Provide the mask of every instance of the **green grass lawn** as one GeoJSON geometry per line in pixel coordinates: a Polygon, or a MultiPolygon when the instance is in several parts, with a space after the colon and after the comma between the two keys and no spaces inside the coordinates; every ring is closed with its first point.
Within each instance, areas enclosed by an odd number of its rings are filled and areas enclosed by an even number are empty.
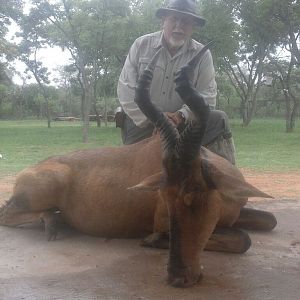
{"type": "Polygon", "coordinates": [[[231,124],[233,131],[237,154],[237,163],[239,167],[244,167],[256,170],[267,171],[279,171],[300,170],[300,119],[297,120],[296,127],[293,133],[285,133],[285,121],[276,119],[268,119],[264,120],[253,120],[251,124],[247,127],[241,127],[241,121],[233,120],[231,124]]]}
{"type": "Polygon", "coordinates": [[[0,121],[0,152],[4,158],[0,160],[0,174],[13,174],[47,157],[59,154],[63,154],[74,150],[81,149],[95,148],[102,146],[121,145],[120,130],[115,128],[114,124],[109,124],[108,128],[103,127],[97,128],[95,123],[91,123],[89,141],[87,144],[82,143],[82,127],[80,122],[53,122],[48,130],[46,121],[0,121]]]}
{"type": "MultiPolygon", "coordinates": [[[[48,129],[46,125],[46,121],[0,121],[0,154],[4,155],[0,162],[0,175],[14,174],[26,167],[35,163],[47,157],[58,154],[63,154],[78,149],[94,148],[111,145],[115,146],[121,145],[120,130],[115,128],[112,122],[108,128],[103,127],[97,128],[93,122],[90,129],[90,134],[89,143],[85,144],[82,143],[82,128],[80,122],[52,122],[52,128],[48,129]]],[[[285,124],[284,120],[254,120],[249,127],[241,127],[241,120],[232,120],[232,126],[237,152],[237,162],[239,167],[244,167],[256,170],[267,171],[277,171],[300,170],[300,124],[298,124],[294,133],[285,133],[284,129],[285,124]]]]}

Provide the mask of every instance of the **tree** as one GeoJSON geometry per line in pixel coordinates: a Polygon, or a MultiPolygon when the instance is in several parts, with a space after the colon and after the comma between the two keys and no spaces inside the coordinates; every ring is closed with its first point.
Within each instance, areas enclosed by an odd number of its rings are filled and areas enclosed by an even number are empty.
{"type": "Polygon", "coordinates": [[[300,89],[299,85],[300,79],[300,69],[297,65],[295,58],[293,56],[289,62],[285,60],[280,60],[276,57],[269,56],[270,64],[268,70],[272,75],[273,79],[278,82],[283,95],[285,100],[286,110],[286,117],[285,115],[286,123],[286,132],[293,132],[295,125],[297,115],[300,105],[300,99],[299,95],[300,89]]]}
{"type": "Polygon", "coordinates": [[[19,59],[24,62],[27,68],[25,72],[30,72],[33,76],[38,84],[40,88],[46,104],[46,111],[48,127],[49,129],[51,126],[51,113],[49,101],[50,97],[45,86],[50,83],[49,78],[50,73],[49,73],[47,68],[43,66],[42,62],[37,60],[37,52],[43,45],[43,41],[40,40],[37,29],[34,22],[33,22],[32,18],[24,16],[22,22],[20,22],[22,31],[19,35],[23,38],[18,48],[19,50],[19,59]]]}
{"type": "Polygon", "coordinates": [[[9,69],[9,62],[12,61],[17,51],[15,45],[12,43],[7,41],[6,36],[8,32],[8,28],[15,19],[15,21],[19,20],[22,10],[22,5],[23,5],[21,0],[9,0],[7,1],[1,1],[0,4],[0,117],[2,110],[2,105],[10,100],[10,96],[8,96],[12,94],[12,73],[9,69]]]}
{"type": "Polygon", "coordinates": [[[267,54],[275,51],[275,46],[279,39],[277,30],[270,18],[270,12],[266,6],[264,0],[258,1],[243,0],[241,1],[232,1],[230,4],[240,25],[239,30],[240,36],[239,41],[240,45],[235,60],[224,57],[225,70],[237,92],[241,99],[241,112],[243,120],[243,125],[247,126],[251,121],[256,108],[257,96],[262,82],[267,54]]]}
{"type": "Polygon", "coordinates": [[[285,99],[286,107],[286,132],[292,132],[295,126],[295,122],[300,103],[299,88],[296,83],[295,79],[299,80],[300,52],[299,44],[300,40],[300,5],[299,1],[289,0],[282,1],[274,0],[276,1],[265,0],[273,23],[273,26],[277,31],[279,38],[278,46],[290,53],[288,62],[286,58],[284,61],[278,56],[268,56],[273,67],[273,77],[279,81],[285,99]]]}
{"type": "Polygon", "coordinates": [[[300,50],[299,46],[300,34],[300,2],[293,0],[286,0],[282,1],[276,0],[265,0],[268,4],[272,13],[272,18],[273,20],[281,30],[280,29],[281,37],[281,44],[290,52],[295,64],[300,65],[300,50]]]}
{"type": "Polygon", "coordinates": [[[0,4],[0,59],[6,58],[7,59],[13,59],[13,55],[15,52],[14,45],[7,41],[5,37],[8,32],[8,28],[11,24],[13,20],[17,22],[20,18],[22,14],[23,3],[22,0],[8,0],[6,1],[1,1],[0,4]]]}
{"type": "Polygon", "coordinates": [[[5,64],[0,64],[0,117],[1,115],[2,105],[9,97],[9,93],[12,82],[5,64]]]}
{"type": "Polygon", "coordinates": [[[86,142],[88,138],[89,120],[91,105],[95,90],[94,85],[97,80],[107,67],[107,63],[110,57],[114,56],[120,47],[118,41],[122,45],[122,40],[118,29],[122,28],[122,20],[129,11],[128,1],[117,0],[109,1],[104,0],[100,1],[90,0],[92,1],[63,0],[52,4],[47,1],[35,1],[36,5],[31,11],[32,17],[38,20],[41,28],[40,32],[48,42],[48,44],[57,45],[69,51],[73,59],[78,72],[78,79],[82,87],[83,111],[83,141],[86,142]]]}

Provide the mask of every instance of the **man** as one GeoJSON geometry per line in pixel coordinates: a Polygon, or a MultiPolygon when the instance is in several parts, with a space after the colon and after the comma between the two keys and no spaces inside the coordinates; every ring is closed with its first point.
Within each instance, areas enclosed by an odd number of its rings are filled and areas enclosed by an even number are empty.
{"type": "MultiPolygon", "coordinates": [[[[122,138],[124,144],[132,144],[152,135],[153,127],[134,102],[135,88],[138,77],[145,68],[159,47],[163,47],[156,66],[150,91],[151,101],[163,111],[176,126],[180,126],[193,118],[193,114],[183,102],[175,91],[174,74],[194,56],[204,45],[190,38],[195,26],[204,26],[205,20],[197,14],[195,0],[170,0],[168,6],[157,10],[156,16],[162,20],[162,31],[148,34],[137,39],[130,49],[120,76],[117,90],[120,103],[125,113],[124,121],[122,125],[122,138]]],[[[197,64],[192,80],[194,86],[210,106],[212,110],[203,143],[207,148],[229,160],[234,164],[235,162],[233,142],[227,116],[224,112],[214,110],[216,102],[217,89],[215,79],[215,73],[211,54],[209,50],[197,64]]]]}

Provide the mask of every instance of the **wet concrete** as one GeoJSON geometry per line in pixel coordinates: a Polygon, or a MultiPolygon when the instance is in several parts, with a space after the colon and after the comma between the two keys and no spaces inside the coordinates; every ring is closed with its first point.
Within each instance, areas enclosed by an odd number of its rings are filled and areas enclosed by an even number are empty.
{"type": "Polygon", "coordinates": [[[108,240],[84,235],[67,228],[63,228],[55,242],[49,242],[45,240],[43,231],[40,226],[21,228],[12,228],[0,227],[0,299],[10,300],[15,299],[41,300],[54,299],[141,299],[178,299],[267,300],[292,300],[299,299],[300,273],[300,200],[273,200],[261,202],[251,202],[252,207],[264,209],[274,212],[278,220],[278,227],[272,233],[258,233],[251,232],[252,246],[247,253],[242,255],[204,252],[202,260],[204,278],[202,282],[191,288],[183,289],[169,287],[165,282],[168,251],[164,250],[141,248],[138,240],[108,240]]]}

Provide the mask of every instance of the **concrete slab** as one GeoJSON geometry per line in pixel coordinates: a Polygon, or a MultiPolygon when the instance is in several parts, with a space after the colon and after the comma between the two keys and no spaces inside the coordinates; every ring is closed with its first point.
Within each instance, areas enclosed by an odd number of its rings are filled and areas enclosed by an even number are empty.
{"type": "Polygon", "coordinates": [[[270,300],[291,300],[300,299],[300,200],[272,200],[260,202],[251,202],[251,206],[272,211],[278,219],[278,226],[272,233],[258,233],[251,232],[252,246],[246,254],[241,255],[205,252],[202,261],[204,278],[201,283],[191,288],[183,289],[170,288],[165,282],[168,251],[164,250],[141,248],[138,240],[109,240],[87,236],[74,231],[68,228],[63,228],[55,242],[49,242],[45,240],[42,228],[38,226],[34,226],[22,228],[12,228],[0,227],[0,299],[10,300],[15,299],[37,300],[100,299],[141,299],[175,299],[270,300]]]}

